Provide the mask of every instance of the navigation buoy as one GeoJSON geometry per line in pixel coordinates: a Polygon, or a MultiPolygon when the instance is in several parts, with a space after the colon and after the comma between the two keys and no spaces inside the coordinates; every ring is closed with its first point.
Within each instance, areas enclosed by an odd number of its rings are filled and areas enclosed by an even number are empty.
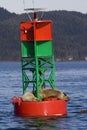
{"type": "Polygon", "coordinates": [[[48,100],[42,101],[32,102],[32,101],[30,102],[26,101],[28,102],[23,102],[20,97],[19,97],[14,98],[13,96],[12,101],[12,102],[14,106],[14,112],[16,115],[23,116],[39,117],[50,116],[48,117],[53,116],[63,116],[67,114],[67,108],[66,110],[67,106],[67,102],[64,100],[58,100],[54,98],[52,98],[48,100]]]}
{"type": "Polygon", "coordinates": [[[38,100],[39,101],[23,101],[21,97],[12,96],[12,102],[14,106],[14,113],[17,115],[35,116],[62,116],[67,114],[67,103],[65,100],[59,99],[55,97],[50,97],[43,100],[41,98],[40,94],[40,90],[47,87],[47,86],[53,89],[57,88],[56,87],[55,75],[54,56],[52,42],[52,21],[50,20],[40,20],[38,19],[37,10],[40,10],[38,9],[28,9],[30,10],[34,10],[34,19],[32,20],[30,19],[29,21],[21,22],[20,27],[21,46],[21,50],[22,74],[23,92],[24,95],[30,86],[32,86],[32,92],[34,95],[38,100]],[[29,73],[31,73],[31,77],[30,79],[29,73]]]}

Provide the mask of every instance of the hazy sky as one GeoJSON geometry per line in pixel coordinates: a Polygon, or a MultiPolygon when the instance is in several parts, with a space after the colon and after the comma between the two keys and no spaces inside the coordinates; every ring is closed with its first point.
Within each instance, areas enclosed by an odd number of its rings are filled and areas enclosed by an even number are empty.
{"type": "Polygon", "coordinates": [[[87,0],[0,0],[0,7],[4,7],[5,8],[11,12],[19,13],[23,13],[24,12],[24,8],[32,8],[33,6],[35,7],[39,7],[46,8],[46,10],[65,10],[74,11],[78,11],[83,13],[87,13],[87,0]]]}

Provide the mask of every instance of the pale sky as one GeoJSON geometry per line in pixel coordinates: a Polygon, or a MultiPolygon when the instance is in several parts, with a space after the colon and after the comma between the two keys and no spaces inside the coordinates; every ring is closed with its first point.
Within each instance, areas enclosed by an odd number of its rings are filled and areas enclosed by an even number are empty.
{"type": "Polygon", "coordinates": [[[4,7],[6,9],[11,12],[20,13],[24,13],[24,8],[29,8],[36,7],[41,8],[39,7],[43,8],[46,8],[47,12],[49,10],[63,10],[74,11],[78,11],[83,13],[87,13],[87,0],[0,0],[0,7],[4,7]]]}

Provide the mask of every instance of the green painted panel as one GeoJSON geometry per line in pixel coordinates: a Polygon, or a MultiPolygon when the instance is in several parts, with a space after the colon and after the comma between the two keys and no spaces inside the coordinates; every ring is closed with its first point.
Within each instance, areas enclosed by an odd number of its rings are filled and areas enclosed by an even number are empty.
{"type": "Polygon", "coordinates": [[[30,57],[35,56],[36,53],[36,57],[37,56],[52,56],[53,54],[53,52],[52,41],[35,41],[33,42],[21,42],[21,49],[22,57],[30,57]],[[34,44],[36,44],[36,49],[34,47],[35,47],[34,44]],[[34,51],[36,50],[36,52],[34,51]]]}
{"type": "Polygon", "coordinates": [[[36,52],[37,50],[36,55],[39,56],[52,56],[53,54],[53,52],[52,41],[40,41],[36,42],[36,52]]]}
{"type": "Polygon", "coordinates": [[[22,57],[28,57],[31,56],[29,57],[34,56],[35,52],[34,51],[34,42],[21,42],[21,49],[22,57]]]}

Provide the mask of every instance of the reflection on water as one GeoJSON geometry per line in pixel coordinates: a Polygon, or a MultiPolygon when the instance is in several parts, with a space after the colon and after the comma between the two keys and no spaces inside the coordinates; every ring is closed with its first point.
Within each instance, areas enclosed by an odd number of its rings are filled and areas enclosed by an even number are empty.
{"type": "MultiPolygon", "coordinates": [[[[25,117],[27,118],[20,118],[18,119],[18,123],[21,124],[17,127],[14,128],[17,129],[17,128],[20,129],[24,129],[25,128],[31,130],[50,130],[48,129],[53,130],[67,130],[66,126],[67,120],[69,118],[65,117],[61,117],[47,118],[29,118],[25,117]],[[22,127],[21,125],[22,123],[22,127]]],[[[14,127],[12,128],[11,126],[12,130],[14,127]]],[[[18,118],[17,116],[16,118],[18,118]]]]}

